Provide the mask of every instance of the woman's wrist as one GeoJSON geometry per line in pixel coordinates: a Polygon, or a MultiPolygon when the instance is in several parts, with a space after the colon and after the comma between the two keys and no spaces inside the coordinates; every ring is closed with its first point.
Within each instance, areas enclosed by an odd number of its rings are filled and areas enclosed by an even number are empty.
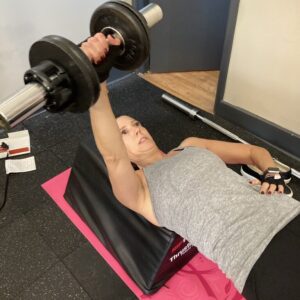
{"type": "Polygon", "coordinates": [[[280,174],[280,169],[277,167],[274,166],[266,168],[264,172],[262,173],[265,175],[273,175],[280,174]]]}
{"type": "Polygon", "coordinates": [[[108,94],[109,91],[108,90],[107,84],[105,80],[104,82],[100,83],[100,93],[106,92],[104,93],[108,94]]]}
{"type": "Polygon", "coordinates": [[[109,103],[108,92],[109,92],[107,87],[106,82],[104,82],[100,84],[100,90],[98,98],[95,102],[91,105],[90,110],[102,111],[106,109],[104,108],[108,106],[107,105],[106,103],[109,103]]]}

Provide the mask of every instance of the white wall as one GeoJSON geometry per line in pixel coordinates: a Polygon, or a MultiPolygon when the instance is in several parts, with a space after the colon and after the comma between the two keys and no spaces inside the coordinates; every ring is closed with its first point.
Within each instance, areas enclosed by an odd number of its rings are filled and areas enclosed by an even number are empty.
{"type": "Polygon", "coordinates": [[[56,0],[48,1],[28,0],[24,1],[16,0],[0,0],[0,39],[1,43],[0,52],[0,104],[8,97],[24,86],[23,81],[24,72],[29,68],[28,56],[29,50],[32,44],[44,36],[51,34],[61,35],[71,40],[77,44],[85,39],[89,34],[89,28],[90,18],[95,9],[105,1],[97,0],[56,0]]]}
{"type": "Polygon", "coordinates": [[[224,97],[225,101],[261,117],[295,133],[300,135],[300,18],[300,0],[241,0],[240,3],[234,38],[227,78],[224,97]]]}

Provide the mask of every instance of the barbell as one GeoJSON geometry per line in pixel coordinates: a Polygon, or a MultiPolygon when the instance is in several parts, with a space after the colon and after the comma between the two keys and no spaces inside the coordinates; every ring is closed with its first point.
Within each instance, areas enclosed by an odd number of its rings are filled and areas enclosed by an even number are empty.
{"type": "Polygon", "coordinates": [[[13,127],[44,106],[50,112],[70,111],[75,112],[85,112],[97,100],[100,90],[99,83],[106,79],[112,67],[124,70],[133,70],[141,66],[150,53],[149,29],[162,19],[163,15],[160,7],[156,4],[151,3],[139,11],[134,10],[130,5],[122,1],[110,1],[104,3],[95,10],[90,20],[90,31],[91,35],[101,32],[105,35],[111,35],[121,40],[121,46],[111,46],[107,55],[103,61],[97,65],[92,64],[80,48],[81,43],[77,45],[65,38],[57,35],[46,36],[34,43],[30,48],[29,57],[30,69],[24,75],[25,86],[15,94],[0,104],[0,127],[7,129],[13,127]]]}

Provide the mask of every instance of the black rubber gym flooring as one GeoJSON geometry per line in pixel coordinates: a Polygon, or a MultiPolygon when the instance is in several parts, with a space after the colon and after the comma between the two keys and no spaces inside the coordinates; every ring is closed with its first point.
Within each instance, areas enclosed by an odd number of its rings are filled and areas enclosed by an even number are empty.
{"type": "MultiPolygon", "coordinates": [[[[39,185],[71,166],[79,143],[91,135],[88,114],[50,114],[45,112],[25,121],[14,130],[29,129],[33,154],[36,160],[37,170],[29,173],[13,174],[9,177],[7,205],[0,213],[0,299],[121,299],[128,300],[137,298],[114,273],[106,263],[57,207],[39,185]]],[[[161,100],[162,90],[156,88],[134,74],[111,84],[110,91],[113,108],[116,114],[128,114],[140,120],[151,132],[161,149],[166,151],[176,146],[184,138],[190,136],[196,136],[230,141],[230,139],[199,121],[193,120],[161,100]]],[[[213,120],[249,142],[267,147],[273,155],[283,162],[299,170],[300,163],[289,158],[243,130],[227,122],[203,112],[204,116],[213,120]]],[[[0,179],[1,203],[3,198],[5,179],[4,159],[0,163],[0,179]]],[[[294,177],[290,185],[293,189],[295,198],[300,199],[300,180],[294,177]]]]}

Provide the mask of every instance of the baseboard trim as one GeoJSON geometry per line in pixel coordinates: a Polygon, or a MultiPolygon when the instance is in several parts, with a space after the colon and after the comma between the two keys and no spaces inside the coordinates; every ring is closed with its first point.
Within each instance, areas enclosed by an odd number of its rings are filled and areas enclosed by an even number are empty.
{"type": "Polygon", "coordinates": [[[215,105],[216,114],[240,126],[245,129],[254,134],[258,137],[269,143],[274,147],[278,149],[297,161],[300,161],[300,136],[280,126],[249,112],[238,107],[232,105],[224,101],[220,101],[216,107],[215,105]]]}

